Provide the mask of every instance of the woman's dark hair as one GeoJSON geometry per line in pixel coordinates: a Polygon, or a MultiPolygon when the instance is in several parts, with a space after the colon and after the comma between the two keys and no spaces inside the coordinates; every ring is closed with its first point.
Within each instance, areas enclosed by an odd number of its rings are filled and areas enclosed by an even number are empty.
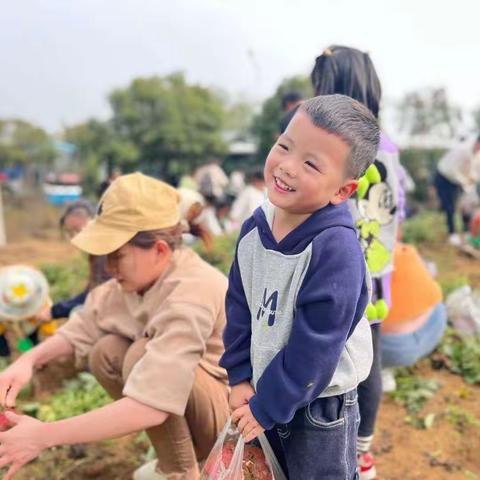
{"type": "Polygon", "coordinates": [[[381,85],[374,66],[369,54],[353,48],[334,45],[326,49],[321,55],[316,58],[315,65],[311,73],[311,80],[316,95],[328,95],[337,93],[349,96],[363,104],[378,118],[379,108],[381,97],[381,85]]]}
{"type": "Polygon", "coordinates": [[[75,202],[68,205],[60,218],[59,223],[60,229],[64,228],[66,220],[68,216],[73,215],[82,214],[90,218],[93,218],[95,214],[95,209],[92,204],[85,200],[80,200],[75,202]]]}
{"type": "Polygon", "coordinates": [[[134,246],[147,250],[153,247],[158,240],[162,240],[166,242],[172,251],[173,251],[181,246],[183,242],[183,234],[188,232],[201,240],[208,251],[213,247],[213,239],[211,234],[205,226],[200,223],[194,223],[199,214],[198,214],[193,218],[185,221],[188,225],[188,229],[182,222],[172,227],[164,229],[145,231],[138,232],[128,243],[134,246]]]}
{"type": "Polygon", "coordinates": [[[138,232],[128,243],[134,246],[147,250],[153,247],[157,240],[161,240],[165,241],[173,251],[182,244],[182,234],[184,233],[184,229],[180,223],[172,227],[164,229],[144,231],[138,232]]]}

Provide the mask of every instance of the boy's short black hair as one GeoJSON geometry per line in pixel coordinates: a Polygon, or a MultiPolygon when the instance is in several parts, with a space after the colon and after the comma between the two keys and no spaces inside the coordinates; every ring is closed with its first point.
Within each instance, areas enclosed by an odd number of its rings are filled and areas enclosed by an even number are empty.
{"type": "Polygon", "coordinates": [[[347,175],[354,178],[360,178],[370,164],[374,162],[378,149],[380,138],[380,131],[377,120],[369,109],[354,99],[344,95],[335,94],[315,97],[305,101],[300,107],[299,111],[305,112],[309,117],[314,125],[332,134],[336,135],[348,144],[351,148],[350,155],[347,161],[347,175]]]}
{"type": "Polygon", "coordinates": [[[284,93],[281,100],[282,109],[284,109],[289,105],[287,104],[299,102],[303,97],[301,93],[299,91],[295,90],[291,90],[284,93]]]}

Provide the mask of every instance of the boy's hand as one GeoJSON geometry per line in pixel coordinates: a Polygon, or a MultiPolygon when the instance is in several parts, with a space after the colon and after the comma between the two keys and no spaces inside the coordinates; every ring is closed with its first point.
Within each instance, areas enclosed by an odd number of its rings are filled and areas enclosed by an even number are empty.
{"type": "Polygon", "coordinates": [[[250,399],[255,393],[253,388],[250,383],[245,381],[232,387],[229,398],[229,404],[231,411],[234,411],[245,405],[247,405],[250,399]]]}
{"type": "Polygon", "coordinates": [[[237,426],[240,432],[244,438],[245,442],[250,442],[266,430],[258,423],[252,413],[249,405],[247,404],[235,410],[232,414],[232,420],[237,426]]]}

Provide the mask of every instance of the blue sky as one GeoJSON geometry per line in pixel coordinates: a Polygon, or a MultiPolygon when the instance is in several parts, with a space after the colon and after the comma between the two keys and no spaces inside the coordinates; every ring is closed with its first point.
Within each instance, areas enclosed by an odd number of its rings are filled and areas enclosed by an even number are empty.
{"type": "Polygon", "coordinates": [[[235,98],[245,98],[258,102],[272,93],[283,77],[299,73],[309,73],[316,55],[331,43],[345,44],[369,51],[379,71],[387,101],[391,102],[410,90],[427,86],[446,86],[453,100],[466,109],[480,105],[479,31],[480,3],[476,0],[457,0],[453,2],[426,0],[295,0],[177,0],[167,2],[160,0],[18,0],[4,3],[0,15],[0,117],[21,117],[39,124],[52,132],[94,116],[104,118],[109,114],[106,96],[113,88],[126,86],[134,76],[162,75],[178,70],[185,71],[188,80],[227,90],[235,98]]]}

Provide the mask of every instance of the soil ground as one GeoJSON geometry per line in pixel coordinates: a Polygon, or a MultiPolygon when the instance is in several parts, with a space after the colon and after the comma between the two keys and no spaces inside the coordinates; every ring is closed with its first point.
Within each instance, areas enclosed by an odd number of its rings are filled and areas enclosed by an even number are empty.
{"type": "MultiPolygon", "coordinates": [[[[430,429],[417,429],[406,422],[407,412],[388,396],[384,397],[380,412],[374,450],[377,459],[379,480],[445,480],[480,479],[480,427],[473,422],[452,419],[446,413],[449,407],[455,406],[457,411],[464,412],[480,421],[480,386],[469,385],[460,377],[443,370],[433,370],[428,359],[416,365],[416,373],[423,377],[436,379],[440,386],[438,392],[424,405],[423,414],[435,413],[435,421],[430,429]]],[[[147,447],[145,442],[137,442],[135,435],[118,440],[77,447],[62,447],[45,452],[39,459],[26,467],[16,476],[18,480],[36,479],[67,480],[91,479],[104,480],[126,480],[131,478],[132,471],[141,464],[147,447]]],[[[53,208],[47,208],[37,201],[12,209],[7,209],[7,231],[9,245],[0,249],[0,265],[26,262],[36,264],[68,261],[79,253],[62,240],[56,226],[60,212],[53,208]]],[[[423,254],[438,265],[439,279],[452,280],[463,275],[473,287],[480,288],[480,261],[463,256],[451,247],[439,243],[421,248],[423,254]]]]}

